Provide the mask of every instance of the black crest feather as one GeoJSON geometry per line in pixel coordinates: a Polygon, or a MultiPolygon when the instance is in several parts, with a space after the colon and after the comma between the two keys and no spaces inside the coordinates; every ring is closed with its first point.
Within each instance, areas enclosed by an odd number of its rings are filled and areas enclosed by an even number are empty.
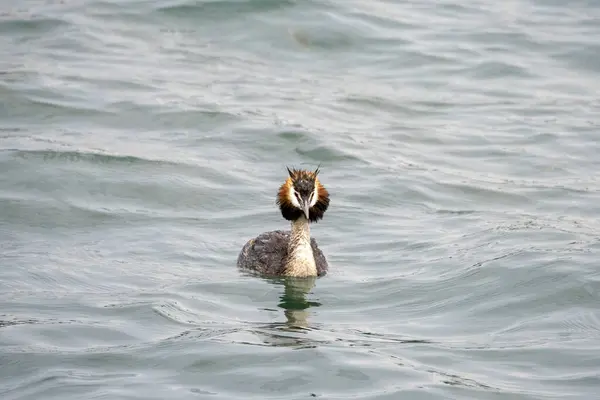
{"type": "Polygon", "coordinates": [[[310,171],[297,169],[286,167],[289,177],[284,184],[280,187],[277,198],[277,203],[284,219],[294,221],[303,216],[302,210],[293,205],[292,201],[289,197],[291,188],[303,198],[308,199],[313,191],[317,192],[314,194],[318,196],[316,204],[309,209],[309,218],[310,222],[316,222],[323,218],[323,216],[329,205],[330,200],[328,192],[316,177],[320,171],[320,164],[315,171],[310,171]]]}

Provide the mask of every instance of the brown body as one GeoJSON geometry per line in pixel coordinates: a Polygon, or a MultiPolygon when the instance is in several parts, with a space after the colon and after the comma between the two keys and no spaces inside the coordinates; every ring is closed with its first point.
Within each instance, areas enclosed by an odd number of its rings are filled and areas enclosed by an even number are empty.
{"type": "MultiPolygon", "coordinates": [[[[242,249],[238,257],[237,264],[239,268],[266,276],[299,276],[295,275],[286,274],[286,267],[288,259],[288,248],[290,241],[291,231],[275,230],[277,231],[266,232],[247,242],[242,249]]],[[[323,253],[319,248],[314,238],[311,238],[311,246],[317,272],[316,276],[322,276],[326,274],[328,269],[328,263],[323,253]]]]}

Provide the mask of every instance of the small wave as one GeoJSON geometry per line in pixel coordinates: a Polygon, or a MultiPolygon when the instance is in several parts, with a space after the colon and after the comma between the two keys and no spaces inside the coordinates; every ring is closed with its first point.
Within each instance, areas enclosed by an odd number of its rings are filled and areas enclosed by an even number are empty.
{"type": "Polygon", "coordinates": [[[6,11],[0,11],[0,32],[7,32],[23,34],[47,34],[58,28],[68,26],[68,22],[62,19],[49,17],[27,12],[19,12],[18,10],[14,12],[6,11]]]}
{"type": "Polygon", "coordinates": [[[179,0],[178,2],[165,6],[161,5],[155,8],[156,12],[166,16],[181,18],[204,19],[239,19],[241,14],[263,13],[296,6],[296,2],[292,0],[271,0],[247,1],[241,2],[232,0],[210,1],[203,1],[199,3],[192,3],[188,0],[179,0]]]}
{"type": "Polygon", "coordinates": [[[22,318],[5,314],[0,316],[0,328],[15,326],[20,325],[27,325],[42,324],[46,325],[61,324],[73,324],[78,323],[80,324],[84,322],[77,320],[61,320],[50,318],[46,319],[36,318],[22,318]]]}
{"type": "Polygon", "coordinates": [[[526,68],[518,65],[508,63],[508,62],[487,61],[465,69],[460,73],[472,78],[485,80],[487,81],[493,79],[507,79],[508,77],[515,78],[526,78],[531,79],[537,77],[526,68]]]}
{"type": "Polygon", "coordinates": [[[160,165],[180,165],[182,164],[169,161],[145,158],[127,155],[120,155],[107,153],[79,151],[38,150],[2,149],[0,152],[8,152],[13,154],[17,157],[23,159],[28,159],[41,160],[45,162],[50,161],[85,162],[92,164],[137,164],[160,165]]]}

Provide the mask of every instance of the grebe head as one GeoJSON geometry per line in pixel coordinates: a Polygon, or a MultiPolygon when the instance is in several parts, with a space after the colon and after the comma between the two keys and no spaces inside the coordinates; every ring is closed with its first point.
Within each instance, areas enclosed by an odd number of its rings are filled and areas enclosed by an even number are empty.
{"type": "Polygon", "coordinates": [[[283,185],[280,187],[277,198],[277,202],[283,217],[287,220],[294,221],[304,216],[308,220],[312,222],[316,222],[322,218],[329,205],[330,200],[328,192],[318,179],[319,167],[314,171],[299,170],[287,168],[289,176],[283,185]]]}

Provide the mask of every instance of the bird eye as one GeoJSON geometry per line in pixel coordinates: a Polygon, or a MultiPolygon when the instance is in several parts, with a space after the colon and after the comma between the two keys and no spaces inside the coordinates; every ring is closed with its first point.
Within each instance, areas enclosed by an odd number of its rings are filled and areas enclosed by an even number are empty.
{"type": "Polygon", "coordinates": [[[294,192],[296,199],[297,197],[298,202],[299,200],[300,202],[301,198],[300,194],[296,191],[294,192]]]}

